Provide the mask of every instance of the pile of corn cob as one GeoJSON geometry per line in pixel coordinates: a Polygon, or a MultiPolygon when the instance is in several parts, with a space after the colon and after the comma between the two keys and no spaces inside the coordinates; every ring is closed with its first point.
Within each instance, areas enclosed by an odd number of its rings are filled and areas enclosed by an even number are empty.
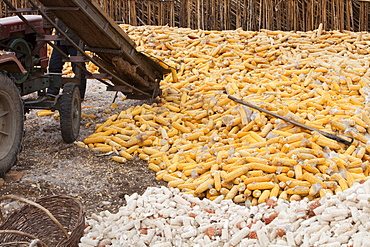
{"type": "Polygon", "coordinates": [[[122,24],[122,27],[137,44],[137,49],[158,58],[171,67],[172,73],[168,74],[161,83],[162,95],[158,104],[136,106],[111,116],[103,123],[97,126],[95,133],[83,141],[94,151],[116,153],[112,160],[122,162],[138,157],[149,162],[149,168],[155,171],[157,178],[168,182],[169,186],[178,188],[183,192],[211,199],[217,198],[221,194],[237,203],[251,200],[253,205],[264,202],[266,198],[276,197],[288,200],[298,200],[306,197],[312,200],[328,193],[334,194],[350,187],[357,181],[362,182],[368,178],[370,146],[368,142],[370,130],[369,105],[370,45],[370,33],[324,31],[321,27],[311,32],[287,32],[262,30],[258,32],[238,30],[226,31],[209,31],[180,28],[149,26],[137,27],[122,24]],[[349,147],[341,143],[266,114],[243,106],[229,99],[228,94],[283,116],[323,131],[354,140],[349,147]]]}

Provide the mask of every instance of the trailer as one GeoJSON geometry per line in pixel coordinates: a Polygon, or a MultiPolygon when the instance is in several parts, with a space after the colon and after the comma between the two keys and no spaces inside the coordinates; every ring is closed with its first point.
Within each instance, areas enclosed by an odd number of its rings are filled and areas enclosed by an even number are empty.
{"type": "Polygon", "coordinates": [[[169,71],[162,67],[159,62],[147,55],[136,50],[135,44],[129,37],[100,7],[88,0],[39,0],[40,6],[33,1],[29,0],[30,8],[16,9],[8,0],[2,0],[15,16],[7,17],[0,19],[0,108],[0,176],[10,169],[17,161],[17,157],[21,149],[25,113],[33,109],[47,109],[60,112],[60,123],[62,138],[67,143],[73,142],[78,138],[81,115],[81,102],[78,85],[81,71],[85,71],[87,78],[98,80],[106,85],[108,90],[122,92],[128,99],[153,99],[161,94],[159,83],[169,71]],[[64,61],[74,63],[79,69],[75,77],[66,77],[58,73],[48,73],[47,69],[48,65],[47,44],[62,53],[64,61]],[[68,40],[78,51],[78,56],[68,56],[56,46],[54,42],[60,40],[68,40]],[[64,25],[79,37],[83,45],[74,43],[55,23],[58,18],[64,25]],[[81,63],[92,62],[99,68],[99,73],[89,73],[81,63]],[[47,95],[46,90],[50,87],[62,88],[62,92],[54,98],[47,95]],[[37,92],[37,98],[29,100],[22,97],[37,92]],[[54,29],[58,31],[59,35],[53,34],[54,29]],[[31,12],[35,13],[32,15],[24,15],[31,12]]]}

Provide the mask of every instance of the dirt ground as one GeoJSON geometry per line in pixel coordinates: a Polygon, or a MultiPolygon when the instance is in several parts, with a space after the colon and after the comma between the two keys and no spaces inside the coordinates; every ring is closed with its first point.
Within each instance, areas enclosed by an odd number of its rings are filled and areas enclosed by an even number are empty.
{"type": "MultiPolygon", "coordinates": [[[[17,171],[24,175],[20,180],[6,181],[4,185],[0,187],[0,195],[12,194],[32,199],[48,195],[66,194],[78,198],[83,204],[87,215],[105,210],[114,212],[125,203],[124,194],[130,195],[135,192],[140,193],[144,192],[147,187],[154,186],[167,185],[162,181],[156,181],[154,172],[147,168],[147,163],[138,158],[123,164],[112,161],[110,156],[94,153],[90,150],[79,147],[75,144],[65,144],[62,139],[59,124],[59,119],[52,116],[37,117],[37,110],[33,110],[26,115],[25,128],[25,136],[23,142],[23,149],[20,155],[18,164],[11,169],[12,172],[17,171]]],[[[97,115],[95,120],[88,118],[82,118],[78,141],[82,141],[89,135],[93,133],[95,125],[105,121],[108,116],[134,105],[148,102],[137,100],[123,100],[120,92],[116,100],[118,107],[110,113],[106,113],[113,101],[116,92],[108,92],[105,85],[100,82],[89,80],[85,99],[82,103],[82,113],[97,115]],[[87,128],[87,123],[93,123],[87,128]]]]}

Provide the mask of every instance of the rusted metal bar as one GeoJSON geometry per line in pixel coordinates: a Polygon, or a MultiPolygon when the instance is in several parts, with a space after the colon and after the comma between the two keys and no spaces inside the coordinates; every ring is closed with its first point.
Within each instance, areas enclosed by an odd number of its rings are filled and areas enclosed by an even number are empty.
{"type": "Polygon", "coordinates": [[[326,137],[349,146],[350,145],[351,145],[354,139],[351,137],[347,137],[351,139],[350,141],[344,139],[340,137],[335,135],[318,129],[301,123],[289,118],[280,115],[265,109],[252,104],[248,102],[243,101],[234,97],[228,94],[228,98],[240,104],[242,104],[249,107],[267,114],[272,116],[278,118],[307,130],[314,131],[315,131],[326,137]]]}

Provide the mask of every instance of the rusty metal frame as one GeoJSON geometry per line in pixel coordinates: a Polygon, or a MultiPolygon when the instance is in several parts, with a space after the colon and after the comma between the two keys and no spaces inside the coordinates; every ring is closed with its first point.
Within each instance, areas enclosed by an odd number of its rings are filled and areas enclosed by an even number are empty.
{"type": "Polygon", "coordinates": [[[13,73],[15,72],[19,72],[23,74],[25,74],[27,73],[27,69],[26,71],[23,66],[13,53],[7,53],[3,54],[0,54],[0,64],[4,64],[3,65],[7,63],[9,64],[9,69],[6,70],[9,71],[13,73]],[[14,67],[16,71],[13,72],[12,69],[14,69],[14,67]]]}
{"type": "MultiPolygon", "coordinates": [[[[68,41],[85,57],[90,61],[96,65],[100,69],[104,72],[102,76],[103,76],[107,79],[113,78],[118,81],[131,90],[136,91],[140,93],[149,97],[153,98],[153,95],[150,94],[139,89],[123,80],[106,68],[95,59],[91,57],[77,44],[71,40],[65,32],[58,27],[54,20],[52,20],[49,16],[44,10],[40,9],[38,5],[32,0],[28,0],[31,5],[33,10],[37,9],[39,14],[53,27],[68,41]]],[[[7,0],[2,0],[11,10],[14,13],[27,25],[37,34],[39,38],[44,40],[48,44],[59,52],[63,57],[68,58],[68,56],[61,50],[50,40],[45,39],[45,35],[38,32],[33,26],[21,13],[21,11],[17,11],[17,9],[13,6],[11,2],[7,0]]],[[[111,88],[115,88],[113,83],[109,83],[98,76],[94,76],[94,74],[90,73],[85,67],[78,63],[74,63],[78,68],[86,72],[86,75],[90,78],[94,78],[111,88]]],[[[75,6],[72,10],[76,10],[75,6]]]]}

